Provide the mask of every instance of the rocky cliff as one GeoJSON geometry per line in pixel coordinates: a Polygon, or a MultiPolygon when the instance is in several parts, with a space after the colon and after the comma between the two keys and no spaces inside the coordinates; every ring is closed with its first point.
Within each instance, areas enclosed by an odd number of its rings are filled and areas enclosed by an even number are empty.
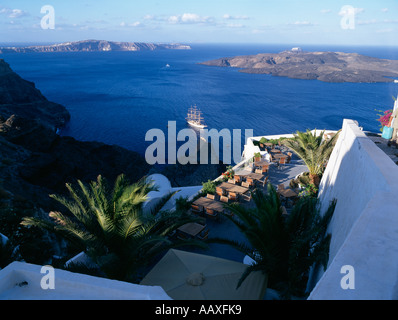
{"type": "Polygon", "coordinates": [[[37,202],[36,205],[47,209],[48,191],[62,192],[66,182],[72,182],[78,179],[85,181],[93,180],[100,174],[110,179],[114,179],[119,174],[124,173],[133,181],[138,180],[148,172],[149,166],[146,162],[138,153],[116,146],[112,146],[97,142],[82,142],[69,137],[62,137],[56,134],[56,128],[61,127],[71,118],[64,106],[48,101],[33,84],[23,79],[13,72],[6,62],[0,59],[0,172],[4,183],[3,187],[17,193],[21,191],[25,198],[29,198],[29,194],[21,190],[21,186],[28,183],[43,190],[42,202],[37,202]],[[8,176],[7,181],[2,177],[8,176]],[[10,170],[11,166],[17,170],[10,170]]]}
{"type": "Polygon", "coordinates": [[[280,53],[266,53],[254,55],[224,58],[203,62],[202,65],[225,67],[231,67],[240,68],[239,72],[263,74],[270,74],[274,76],[282,76],[297,79],[318,80],[328,82],[392,82],[398,78],[398,60],[379,59],[354,53],[332,52],[305,52],[285,51],[280,53]]]}
{"type": "Polygon", "coordinates": [[[101,40],[83,40],[85,41],[69,42],[51,45],[41,46],[17,47],[4,47],[0,48],[0,53],[15,53],[38,52],[84,52],[107,51],[131,51],[154,50],[162,50],[166,49],[177,50],[187,50],[191,49],[190,46],[181,44],[157,44],[153,43],[131,42],[117,42],[101,40]]]}

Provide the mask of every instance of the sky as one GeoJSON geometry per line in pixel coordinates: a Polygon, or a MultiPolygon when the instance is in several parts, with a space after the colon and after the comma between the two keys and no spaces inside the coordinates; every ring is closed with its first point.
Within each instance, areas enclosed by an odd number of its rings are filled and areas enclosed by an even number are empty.
{"type": "Polygon", "coordinates": [[[398,0],[321,0],[307,0],[174,0],[93,0],[0,0],[0,43],[54,43],[92,39],[115,41],[148,42],[211,43],[259,43],[270,44],[289,43],[293,45],[308,44],[320,44],[398,46],[398,0]],[[54,13],[44,9],[46,5],[51,7],[54,13]]]}

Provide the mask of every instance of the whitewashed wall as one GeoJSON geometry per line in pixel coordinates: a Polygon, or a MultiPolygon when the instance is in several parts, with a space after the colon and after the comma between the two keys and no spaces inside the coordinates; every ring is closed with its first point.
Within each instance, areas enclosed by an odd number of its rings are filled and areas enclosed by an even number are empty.
{"type": "Polygon", "coordinates": [[[330,249],[329,264],[326,272],[314,276],[314,283],[319,279],[308,299],[398,299],[398,166],[365,135],[354,120],[344,120],[342,131],[333,152],[321,182],[319,198],[322,203],[322,209],[325,210],[331,200],[337,198],[337,205],[328,231],[332,234],[330,249]],[[354,289],[343,289],[341,285],[341,279],[349,274],[341,272],[344,265],[352,266],[354,271],[353,278],[354,289]]]}

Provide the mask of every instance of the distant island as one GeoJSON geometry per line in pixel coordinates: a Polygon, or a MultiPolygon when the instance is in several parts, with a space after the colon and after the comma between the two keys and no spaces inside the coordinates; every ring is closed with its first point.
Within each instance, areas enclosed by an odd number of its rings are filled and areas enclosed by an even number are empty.
{"type": "Polygon", "coordinates": [[[189,45],[179,44],[178,43],[166,44],[144,43],[140,42],[117,42],[102,40],[83,40],[85,41],[71,42],[67,42],[58,44],[22,47],[0,47],[0,53],[16,53],[39,52],[88,52],[111,51],[131,51],[154,50],[164,49],[181,50],[190,50],[191,48],[189,45]]]}
{"type": "Polygon", "coordinates": [[[381,59],[367,56],[356,53],[330,52],[305,52],[298,48],[293,48],[292,50],[275,53],[265,53],[254,55],[249,55],[226,58],[222,58],[201,63],[201,64],[211,66],[241,68],[240,72],[262,74],[268,74],[296,79],[318,80],[328,82],[353,82],[357,83],[364,82],[368,83],[381,82],[392,82],[398,78],[398,60],[381,59]]]}

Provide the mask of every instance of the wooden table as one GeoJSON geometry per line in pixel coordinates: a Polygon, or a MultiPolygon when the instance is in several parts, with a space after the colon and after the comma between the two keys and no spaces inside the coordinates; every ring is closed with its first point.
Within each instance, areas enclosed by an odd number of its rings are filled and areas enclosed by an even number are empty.
{"type": "Polygon", "coordinates": [[[235,175],[239,175],[239,176],[247,178],[248,177],[253,179],[254,180],[260,180],[265,176],[262,174],[258,173],[246,172],[248,173],[236,174],[235,172],[235,175]]]}
{"type": "Polygon", "coordinates": [[[277,149],[271,149],[270,152],[273,153],[281,153],[281,150],[277,149]]]}
{"type": "Polygon", "coordinates": [[[178,228],[177,230],[186,234],[190,236],[191,237],[195,237],[199,234],[204,230],[206,226],[201,224],[195,223],[187,223],[178,228]]]}
{"type": "Polygon", "coordinates": [[[262,167],[264,170],[264,166],[267,170],[269,168],[270,164],[267,160],[259,160],[261,161],[254,162],[254,165],[257,167],[262,167]]]}
{"type": "Polygon", "coordinates": [[[238,194],[243,194],[249,191],[251,189],[244,187],[233,184],[225,182],[218,186],[224,189],[228,192],[234,192],[238,194]]]}
{"type": "Polygon", "coordinates": [[[299,195],[291,189],[283,189],[279,191],[278,191],[280,195],[281,195],[286,198],[295,197],[299,195]]]}
{"type": "Polygon", "coordinates": [[[278,159],[283,158],[287,158],[288,156],[282,153],[278,153],[280,154],[275,154],[274,153],[273,158],[278,159]]]}
{"type": "Polygon", "coordinates": [[[206,198],[207,197],[201,197],[193,202],[193,204],[200,206],[203,206],[204,208],[208,208],[218,212],[223,212],[224,208],[223,203],[219,201],[206,198]]]}

